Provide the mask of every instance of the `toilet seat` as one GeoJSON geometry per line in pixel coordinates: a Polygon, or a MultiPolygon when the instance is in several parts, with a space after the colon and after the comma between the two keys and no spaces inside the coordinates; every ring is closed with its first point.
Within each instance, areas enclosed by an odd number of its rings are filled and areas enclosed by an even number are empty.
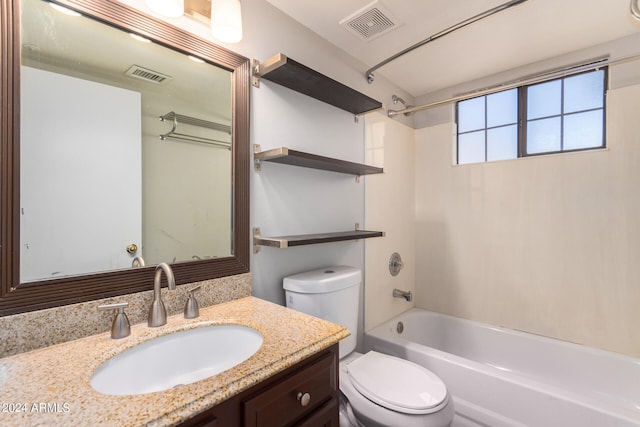
{"type": "Polygon", "coordinates": [[[430,371],[414,363],[402,359],[371,351],[345,365],[351,383],[358,392],[371,401],[388,409],[407,414],[428,414],[439,410],[447,398],[447,392],[446,387],[442,380],[430,371]]]}

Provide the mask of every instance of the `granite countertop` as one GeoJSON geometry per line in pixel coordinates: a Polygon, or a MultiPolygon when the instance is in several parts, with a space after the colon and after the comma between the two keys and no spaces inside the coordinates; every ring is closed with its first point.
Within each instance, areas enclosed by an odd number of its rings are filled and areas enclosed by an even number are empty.
{"type": "Polygon", "coordinates": [[[348,330],[338,325],[253,297],[247,297],[225,303],[200,309],[200,318],[188,320],[179,315],[169,317],[167,325],[157,328],[150,328],[145,324],[132,325],[130,337],[114,341],[108,332],[0,359],[0,426],[67,426],[74,425],[101,426],[171,426],[207,409],[324,349],[350,334],[348,330]],[[161,392],[128,396],[110,396],[96,392],[90,385],[90,379],[95,369],[109,358],[139,343],[172,332],[213,324],[232,324],[249,326],[263,334],[263,344],[252,357],[230,369],[207,379],[161,392]]]}

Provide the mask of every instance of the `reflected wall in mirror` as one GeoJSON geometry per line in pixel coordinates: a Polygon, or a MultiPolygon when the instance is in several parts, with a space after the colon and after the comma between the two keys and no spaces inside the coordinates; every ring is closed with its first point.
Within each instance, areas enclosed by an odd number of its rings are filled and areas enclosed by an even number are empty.
{"type": "Polygon", "coordinates": [[[41,0],[21,0],[21,131],[20,280],[24,282],[127,268],[139,257],[149,264],[231,256],[231,72],[102,23],[80,15],[69,15],[41,0]]]}
{"type": "Polygon", "coordinates": [[[0,196],[2,225],[1,234],[0,311],[2,315],[150,289],[155,263],[172,262],[178,284],[248,272],[248,142],[249,60],[118,3],[101,0],[66,0],[59,3],[79,12],[80,16],[65,15],[42,0],[0,0],[3,8],[13,13],[3,14],[2,44],[2,122],[0,196]],[[147,267],[130,269],[135,258],[143,258],[147,267]]]}

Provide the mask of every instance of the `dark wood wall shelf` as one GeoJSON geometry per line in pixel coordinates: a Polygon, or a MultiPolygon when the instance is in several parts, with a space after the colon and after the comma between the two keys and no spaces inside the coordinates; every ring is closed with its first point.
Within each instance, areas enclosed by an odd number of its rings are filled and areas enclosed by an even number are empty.
{"type": "Polygon", "coordinates": [[[355,240],[378,237],[384,237],[384,232],[378,231],[356,230],[341,232],[333,232],[314,234],[293,235],[285,236],[261,237],[259,228],[254,228],[254,235],[253,240],[254,248],[254,252],[258,252],[260,246],[264,246],[278,248],[285,248],[315,244],[335,242],[355,240]]]}
{"type": "Polygon", "coordinates": [[[268,80],[357,115],[373,111],[382,108],[382,103],[359,92],[284,55],[280,53],[262,63],[256,60],[253,61],[253,86],[259,86],[260,79],[268,80]]]}
{"type": "Polygon", "coordinates": [[[261,151],[260,146],[256,144],[254,147],[254,162],[255,170],[260,170],[260,162],[265,161],[295,166],[322,170],[359,176],[364,175],[383,173],[383,168],[326,157],[282,147],[261,151]]]}
{"type": "MultiPolygon", "coordinates": [[[[382,108],[382,103],[285,56],[280,53],[262,63],[256,60],[252,61],[252,84],[258,88],[262,78],[286,87],[356,115],[364,114],[382,108]]],[[[383,168],[331,158],[282,147],[262,151],[259,145],[254,145],[254,169],[258,172],[261,168],[261,162],[271,162],[359,176],[383,173],[383,168]]],[[[268,237],[261,237],[259,228],[254,228],[253,239],[254,253],[258,253],[262,246],[282,248],[333,242],[350,241],[384,236],[384,232],[360,230],[357,224],[355,230],[336,232],[268,237]]]]}

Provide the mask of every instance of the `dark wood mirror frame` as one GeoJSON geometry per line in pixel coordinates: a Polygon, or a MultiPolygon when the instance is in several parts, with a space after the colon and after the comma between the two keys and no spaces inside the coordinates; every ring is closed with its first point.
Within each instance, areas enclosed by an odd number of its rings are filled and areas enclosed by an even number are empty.
{"type": "MultiPolygon", "coordinates": [[[[0,0],[0,229],[0,317],[8,315],[148,290],[153,286],[154,267],[108,272],[27,283],[20,283],[19,245],[20,167],[20,18],[18,0],[0,0]]],[[[249,173],[250,169],[249,124],[250,60],[239,55],[118,2],[103,0],[55,0],[60,4],[122,30],[139,34],[169,48],[199,57],[233,73],[233,125],[233,256],[211,260],[194,261],[173,264],[177,285],[249,272],[249,173]]]]}

